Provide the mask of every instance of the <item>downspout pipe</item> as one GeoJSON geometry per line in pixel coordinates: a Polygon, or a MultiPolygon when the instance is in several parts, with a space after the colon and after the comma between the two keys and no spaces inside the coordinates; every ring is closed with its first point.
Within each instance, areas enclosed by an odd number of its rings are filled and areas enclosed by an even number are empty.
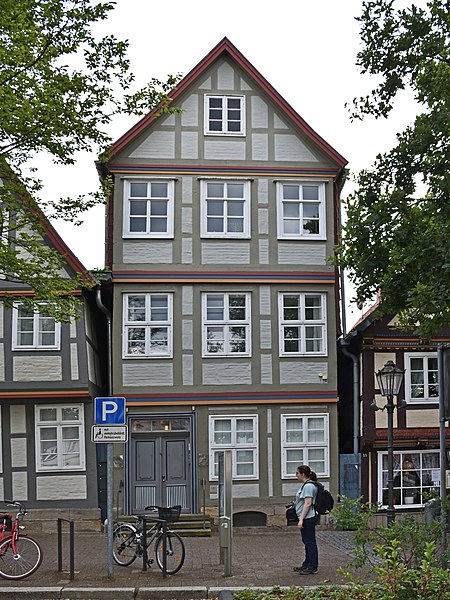
{"type": "MultiPolygon", "coordinates": [[[[113,489],[114,485],[113,478],[113,444],[109,441],[106,445],[107,473],[107,554],[108,579],[112,580],[114,575],[113,558],[113,521],[114,517],[113,510],[113,489]]],[[[95,288],[96,295],[95,295],[97,307],[102,311],[106,318],[107,322],[107,348],[108,370],[107,379],[108,383],[107,388],[108,396],[112,396],[112,348],[111,344],[112,338],[112,324],[111,313],[103,303],[101,297],[101,284],[95,288]]]]}
{"type": "Polygon", "coordinates": [[[360,405],[359,400],[359,364],[357,356],[351,353],[348,348],[349,344],[346,340],[341,338],[340,342],[343,354],[352,360],[353,364],[353,437],[353,454],[359,454],[359,435],[360,417],[359,410],[360,405]]]}
{"type": "Polygon", "coordinates": [[[112,322],[111,313],[107,307],[103,303],[101,297],[101,285],[98,285],[95,290],[96,294],[95,296],[97,307],[102,311],[106,318],[107,324],[107,390],[108,396],[112,396],[112,344],[111,346],[112,338],[112,322]]]}

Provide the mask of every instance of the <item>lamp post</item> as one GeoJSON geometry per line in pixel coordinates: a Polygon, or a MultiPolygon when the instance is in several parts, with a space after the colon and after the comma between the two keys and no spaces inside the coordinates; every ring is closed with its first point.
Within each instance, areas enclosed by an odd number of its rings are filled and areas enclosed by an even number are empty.
{"type": "MultiPolygon", "coordinates": [[[[387,412],[388,446],[388,494],[387,525],[390,526],[395,520],[394,495],[393,442],[393,415],[395,406],[394,403],[394,396],[398,395],[403,380],[404,370],[397,368],[393,361],[389,360],[376,374],[377,379],[379,386],[381,395],[387,398],[387,403],[382,409],[386,408],[387,412]]],[[[381,409],[374,403],[371,407],[375,410],[381,409]]],[[[405,405],[403,403],[397,403],[397,408],[405,405]]]]}

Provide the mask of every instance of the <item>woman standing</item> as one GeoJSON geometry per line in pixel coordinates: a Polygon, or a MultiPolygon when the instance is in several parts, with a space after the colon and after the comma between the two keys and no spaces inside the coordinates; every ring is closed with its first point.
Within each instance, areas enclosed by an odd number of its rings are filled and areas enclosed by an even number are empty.
{"type": "Polygon", "coordinates": [[[316,539],[316,512],[314,506],[317,493],[317,488],[315,484],[317,477],[315,473],[306,465],[300,465],[295,472],[298,480],[302,484],[296,495],[295,503],[295,507],[299,520],[298,525],[305,548],[305,559],[301,567],[294,567],[294,571],[302,575],[316,574],[318,570],[318,551],[316,539]]]}

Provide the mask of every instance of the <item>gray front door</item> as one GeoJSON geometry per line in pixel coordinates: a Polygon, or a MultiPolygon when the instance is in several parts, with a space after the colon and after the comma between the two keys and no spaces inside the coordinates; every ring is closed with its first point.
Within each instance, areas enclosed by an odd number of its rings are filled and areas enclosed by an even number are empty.
{"type": "Polygon", "coordinates": [[[169,506],[180,504],[185,512],[191,512],[191,491],[192,487],[190,463],[190,438],[189,433],[157,432],[134,435],[131,440],[130,472],[131,478],[131,513],[143,512],[146,506],[152,505],[169,506]]]}

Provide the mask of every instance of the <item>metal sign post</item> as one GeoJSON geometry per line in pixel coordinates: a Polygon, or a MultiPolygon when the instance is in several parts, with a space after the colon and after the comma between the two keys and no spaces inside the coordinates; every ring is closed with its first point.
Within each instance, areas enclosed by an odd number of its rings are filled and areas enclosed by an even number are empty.
{"type": "Polygon", "coordinates": [[[127,438],[127,428],[125,424],[125,406],[126,402],[124,397],[96,397],[94,400],[94,425],[92,431],[92,441],[107,444],[107,542],[108,568],[108,576],[111,580],[113,576],[113,505],[114,501],[113,462],[113,442],[121,441],[124,442],[127,438]],[[114,426],[121,426],[119,432],[114,426]]]}
{"type": "Polygon", "coordinates": [[[233,512],[232,503],[232,453],[230,449],[218,454],[219,462],[219,532],[220,554],[220,559],[224,566],[224,576],[231,576],[232,564],[232,543],[233,531],[232,516],[233,512]]]}

